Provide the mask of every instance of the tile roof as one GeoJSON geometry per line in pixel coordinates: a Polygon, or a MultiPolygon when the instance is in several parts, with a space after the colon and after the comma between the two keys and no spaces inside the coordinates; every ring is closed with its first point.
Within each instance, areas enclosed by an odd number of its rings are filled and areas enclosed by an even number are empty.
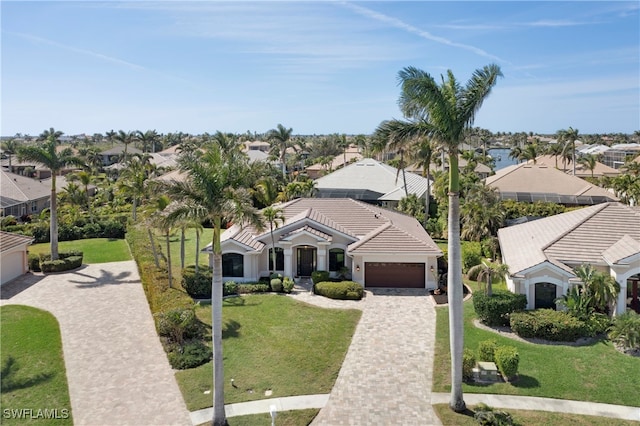
{"type": "Polygon", "coordinates": [[[568,175],[563,172],[545,164],[535,164],[521,163],[498,170],[496,174],[485,179],[485,184],[497,188],[501,193],[512,192],[522,192],[542,194],[552,194],[576,196],[595,196],[606,197],[611,200],[618,200],[612,193],[575,176],[568,175]]]}
{"type": "MultiPolygon", "coordinates": [[[[443,254],[417,220],[401,213],[350,199],[310,198],[301,198],[276,206],[283,210],[285,221],[278,229],[287,236],[304,230],[329,241],[338,233],[354,241],[348,248],[349,253],[362,253],[366,252],[421,253],[439,255],[443,254]]],[[[222,234],[222,241],[234,240],[257,251],[262,250],[270,238],[268,229],[261,232],[250,226],[243,228],[235,225],[222,234]]]]}
{"type": "Polygon", "coordinates": [[[26,202],[40,199],[50,197],[51,191],[51,186],[49,182],[30,178],[1,170],[0,173],[0,208],[8,207],[26,202]]]}
{"type": "Polygon", "coordinates": [[[527,269],[547,261],[555,264],[566,270],[571,271],[570,265],[589,263],[602,264],[606,261],[615,263],[629,256],[640,252],[640,218],[640,210],[615,202],[608,202],[506,228],[499,229],[498,234],[504,261],[509,266],[511,274],[516,275],[527,269]]]}
{"type": "MultiPolygon", "coordinates": [[[[620,171],[597,161],[592,175],[595,177],[606,176],[616,176],[620,174],[620,171]]],[[[536,158],[536,164],[544,164],[550,167],[556,167],[556,157],[552,155],[541,155],[536,158]]],[[[573,171],[573,164],[568,162],[564,165],[561,158],[559,155],[557,165],[559,170],[571,175],[573,171]]],[[[576,176],[583,178],[586,177],[591,177],[591,171],[586,168],[581,164],[577,162],[576,167],[576,176]]],[[[529,160],[529,164],[533,164],[533,160],[529,160]]]]}
{"type": "Polygon", "coordinates": [[[4,252],[16,247],[23,245],[29,245],[33,241],[32,237],[22,235],[3,231],[0,231],[0,252],[4,252]]]}

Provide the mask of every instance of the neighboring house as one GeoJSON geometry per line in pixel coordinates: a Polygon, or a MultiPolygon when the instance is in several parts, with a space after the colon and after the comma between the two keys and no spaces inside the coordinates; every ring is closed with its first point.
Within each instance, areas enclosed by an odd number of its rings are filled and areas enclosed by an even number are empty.
{"type": "Polygon", "coordinates": [[[0,232],[0,286],[19,277],[28,271],[28,253],[27,248],[33,241],[32,237],[1,231],[0,232]]]}
{"type": "MultiPolygon", "coordinates": [[[[610,177],[614,177],[619,175],[621,171],[610,167],[600,162],[596,162],[593,172],[579,163],[579,156],[575,159],[577,163],[575,168],[576,172],[575,176],[582,178],[591,177],[597,178],[605,176],[610,177]]],[[[570,162],[563,163],[561,156],[557,156],[557,168],[556,165],[556,157],[552,155],[541,155],[536,158],[536,165],[545,165],[556,168],[568,174],[572,175],[573,171],[573,164],[570,162]]],[[[533,160],[529,160],[527,164],[533,164],[533,160]]]]}
{"type": "Polygon", "coordinates": [[[307,167],[305,170],[310,179],[316,179],[324,175],[354,162],[362,160],[363,156],[361,155],[357,146],[351,145],[345,152],[335,156],[331,162],[327,167],[321,163],[317,163],[307,167]]]}
{"type": "MultiPolygon", "coordinates": [[[[490,176],[493,170],[488,166],[482,163],[477,163],[474,169],[475,174],[481,179],[484,179],[490,176]]],[[[432,174],[436,170],[440,170],[448,172],[449,168],[448,161],[448,157],[445,156],[444,167],[441,165],[439,166],[433,163],[431,165],[430,169],[432,174]]],[[[422,174],[423,171],[422,168],[415,165],[408,166],[405,170],[413,172],[417,174],[422,174]]],[[[460,173],[468,165],[468,161],[460,157],[458,166],[460,173]]]]}
{"type": "MultiPolygon", "coordinates": [[[[107,150],[100,152],[102,159],[103,166],[109,166],[120,161],[120,160],[124,154],[125,146],[123,145],[118,145],[107,150]]],[[[130,145],[127,148],[127,155],[136,154],[143,154],[142,151],[130,145]]]]}
{"type": "MultiPolygon", "coordinates": [[[[332,199],[302,198],[276,206],[282,209],[286,220],[274,232],[276,260],[276,265],[271,264],[271,237],[268,223],[261,232],[251,226],[243,227],[234,225],[223,232],[221,240],[223,255],[223,279],[243,282],[256,281],[261,277],[269,276],[270,271],[274,270],[295,279],[310,276],[313,271],[326,270],[336,277],[344,267],[353,280],[367,287],[391,287],[436,288],[437,275],[432,272],[437,266],[437,258],[443,254],[418,221],[406,215],[350,199],[332,199]]],[[[210,266],[213,260],[210,244],[203,251],[210,253],[210,266]]]]}
{"type": "Polygon", "coordinates": [[[268,143],[270,142],[263,141],[259,141],[255,140],[257,141],[246,141],[243,143],[245,152],[250,151],[260,151],[266,153],[268,153],[271,147],[272,146],[268,143]]]}
{"type": "MultiPolygon", "coordinates": [[[[402,171],[386,164],[370,158],[359,161],[348,165],[316,180],[316,198],[350,198],[387,207],[395,207],[400,200],[405,197],[405,189],[402,171]]],[[[415,194],[419,199],[424,197],[428,187],[426,178],[410,172],[406,171],[407,189],[409,194],[415,194]]]]}
{"type": "Polygon", "coordinates": [[[619,284],[621,289],[616,306],[616,314],[623,313],[627,307],[628,291],[637,305],[638,282],[640,278],[640,209],[613,202],[609,202],[498,230],[498,236],[504,263],[510,268],[506,284],[511,292],[527,295],[527,309],[556,308],[555,299],[565,294],[574,283],[579,282],[574,272],[575,268],[583,264],[590,264],[595,268],[612,276],[619,284]]]}
{"type": "Polygon", "coordinates": [[[531,202],[542,201],[552,202],[569,206],[592,205],[612,201],[618,201],[617,197],[607,190],[592,184],[578,177],[570,175],[545,164],[537,164],[521,163],[498,170],[496,174],[484,180],[487,185],[498,189],[502,199],[510,199],[522,202],[531,202]]]}
{"type": "Polygon", "coordinates": [[[0,171],[0,208],[2,212],[2,216],[7,216],[12,215],[18,217],[25,215],[37,214],[49,206],[51,190],[51,183],[47,180],[39,180],[4,171],[0,171]]]}

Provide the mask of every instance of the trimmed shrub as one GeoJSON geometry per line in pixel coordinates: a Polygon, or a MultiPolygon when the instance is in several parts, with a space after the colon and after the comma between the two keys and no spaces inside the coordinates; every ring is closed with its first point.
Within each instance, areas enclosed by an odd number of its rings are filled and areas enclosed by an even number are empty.
{"type": "Polygon", "coordinates": [[[495,363],[503,378],[507,379],[513,378],[517,374],[519,362],[519,355],[516,348],[511,346],[498,346],[495,351],[495,363]]]}
{"type": "Polygon", "coordinates": [[[482,259],[482,252],[481,248],[480,243],[474,242],[467,242],[461,246],[462,267],[464,274],[472,267],[481,263],[482,259]]]}
{"type": "Polygon", "coordinates": [[[563,311],[557,311],[550,309],[538,309],[540,310],[512,313],[510,321],[512,330],[521,337],[530,338],[538,338],[553,341],[573,342],[582,337],[588,336],[588,328],[584,322],[563,311]]]}
{"type": "Polygon", "coordinates": [[[286,293],[291,293],[291,292],[293,289],[295,284],[294,280],[289,277],[285,277],[282,283],[283,285],[283,291],[286,293]]]}
{"type": "Polygon", "coordinates": [[[156,314],[156,326],[159,334],[167,339],[171,343],[182,346],[186,339],[198,338],[202,336],[202,325],[196,315],[193,307],[187,308],[179,308],[156,314]]]}
{"type": "Polygon", "coordinates": [[[508,291],[496,290],[490,298],[485,292],[475,292],[473,295],[473,302],[476,313],[482,322],[491,326],[506,326],[510,324],[509,319],[511,314],[525,309],[527,302],[526,295],[512,293],[508,291]]]}
{"type": "Polygon", "coordinates": [[[616,317],[613,324],[610,329],[609,335],[610,339],[620,345],[625,349],[640,349],[640,315],[633,311],[628,311],[616,317]]]}
{"type": "Polygon", "coordinates": [[[237,285],[237,294],[260,293],[269,292],[271,287],[267,284],[255,283],[243,283],[237,285]]]}
{"type": "Polygon", "coordinates": [[[462,373],[464,381],[471,381],[473,378],[473,369],[476,364],[476,359],[475,355],[473,351],[465,347],[463,354],[463,364],[462,373]]]}
{"type": "Polygon", "coordinates": [[[484,404],[480,403],[475,408],[474,418],[478,424],[485,426],[509,426],[513,425],[513,420],[511,416],[508,412],[502,411],[496,411],[492,408],[484,404]]]}
{"type": "Polygon", "coordinates": [[[493,339],[488,339],[490,340],[485,340],[480,342],[478,346],[477,355],[478,361],[483,362],[495,362],[495,351],[498,346],[497,341],[493,339]]]}
{"type": "Polygon", "coordinates": [[[269,278],[271,279],[269,280],[277,279],[283,280],[283,275],[279,273],[271,273],[269,278]]]}
{"type": "Polygon", "coordinates": [[[30,253],[28,256],[28,262],[29,270],[36,272],[40,272],[41,271],[40,266],[40,257],[38,254],[30,253]]]}
{"type": "Polygon", "coordinates": [[[282,280],[278,278],[272,278],[270,282],[271,290],[274,292],[281,292],[283,291],[283,287],[282,280]]]}
{"type": "Polygon", "coordinates": [[[330,273],[327,271],[313,271],[311,275],[311,277],[313,284],[316,284],[322,282],[329,281],[330,273]]]}
{"type": "Polygon", "coordinates": [[[233,281],[227,281],[224,283],[223,290],[223,294],[224,296],[235,295],[238,293],[238,288],[237,284],[233,281]]]}
{"type": "Polygon", "coordinates": [[[315,293],[332,299],[351,300],[358,300],[362,299],[364,292],[363,287],[359,284],[352,281],[330,282],[325,281],[315,284],[315,293]]]}
{"type": "Polygon", "coordinates": [[[181,282],[182,286],[185,290],[192,298],[211,299],[212,272],[208,267],[199,267],[198,273],[195,272],[195,265],[190,265],[182,270],[182,278],[181,282]]]}
{"type": "Polygon", "coordinates": [[[212,350],[200,340],[190,340],[182,346],[177,346],[168,353],[168,359],[172,368],[177,369],[183,369],[194,368],[203,364],[204,364],[212,359],[212,350]]]}
{"type": "Polygon", "coordinates": [[[52,261],[50,254],[40,254],[39,258],[40,260],[39,267],[42,272],[61,272],[77,268],[82,265],[83,253],[79,251],[72,251],[68,252],[59,252],[59,259],[52,261]]]}

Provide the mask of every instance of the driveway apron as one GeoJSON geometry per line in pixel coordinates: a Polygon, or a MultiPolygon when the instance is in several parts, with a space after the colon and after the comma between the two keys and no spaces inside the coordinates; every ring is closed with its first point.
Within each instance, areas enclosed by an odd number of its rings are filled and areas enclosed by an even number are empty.
{"type": "Polygon", "coordinates": [[[60,325],[74,424],[79,425],[191,425],[190,418],[174,376],[156,333],[154,323],[134,261],[87,265],[69,273],[49,275],[8,300],[3,300],[3,304],[25,304],[49,311],[56,317],[60,325]]]}
{"type": "Polygon", "coordinates": [[[397,289],[382,289],[369,292],[362,304],[363,314],[327,404],[315,419],[312,425],[390,425],[395,424],[424,426],[441,424],[431,406],[432,369],[435,338],[435,310],[425,290],[397,289]]]}

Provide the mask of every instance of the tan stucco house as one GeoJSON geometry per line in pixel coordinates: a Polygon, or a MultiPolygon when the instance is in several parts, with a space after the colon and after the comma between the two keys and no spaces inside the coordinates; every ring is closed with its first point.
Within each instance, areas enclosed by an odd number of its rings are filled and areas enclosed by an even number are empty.
{"type": "MultiPolygon", "coordinates": [[[[436,276],[432,271],[437,268],[437,258],[443,254],[418,221],[409,216],[352,199],[332,199],[302,198],[276,206],[283,210],[285,221],[274,232],[276,260],[275,269],[271,264],[271,237],[268,227],[261,232],[250,226],[243,228],[235,224],[222,234],[223,268],[224,280],[243,282],[256,281],[274,269],[284,275],[297,279],[310,276],[314,270],[330,271],[332,276],[337,276],[344,266],[353,280],[367,287],[437,288],[436,276]]],[[[212,265],[211,245],[203,249],[210,253],[210,264],[212,265]]]]}
{"type": "Polygon", "coordinates": [[[616,305],[616,314],[624,313],[629,303],[636,307],[640,274],[640,209],[615,202],[608,202],[510,227],[500,229],[498,235],[504,263],[509,266],[508,287],[510,291],[527,295],[528,309],[545,308],[555,308],[554,300],[565,294],[572,285],[579,282],[573,270],[583,264],[590,264],[597,269],[611,275],[619,284],[621,289],[616,305]]]}

